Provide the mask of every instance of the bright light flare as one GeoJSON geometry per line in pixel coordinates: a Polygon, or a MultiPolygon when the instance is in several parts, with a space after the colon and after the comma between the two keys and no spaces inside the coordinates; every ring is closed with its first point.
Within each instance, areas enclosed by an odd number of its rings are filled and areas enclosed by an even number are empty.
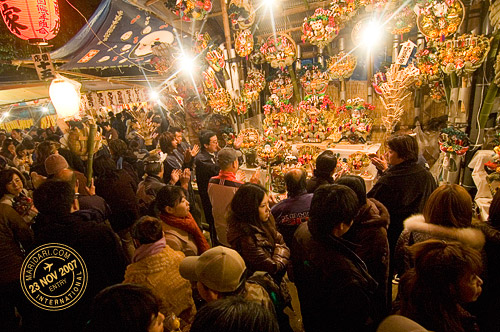
{"type": "Polygon", "coordinates": [[[50,111],[49,110],[47,106],[46,108],[45,106],[41,108],[42,112],[46,113],[50,111]]]}
{"type": "Polygon", "coordinates": [[[188,54],[184,54],[182,58],[180,60],[180,70],[181,70],[185,73],[191,75],[194,73],[195,69],[195,58],[188,54]]]}
{"type": "Polygon", "coordinates": [[[277,3],[277,1],[275,0],[263,0],[262,3],[262,4],[270,10],[274,10],[273,9],[277,3]]]}
{"type": "Polygon", "coordinates": [[[149,96],[151,100],[155,101],[159,101],[160,97],[159,93],[156,91],[153,90],[149,92],[149,96]]]}
{"type": "Polygon", "coordinates": [[[368,49],[372,49],[380,40],[382,36],[383,31],[382,30],[382,24],[375,20],[370,20],[363,26],[363,30],[361,36],[361,45],[365,46],[368,49]]]}

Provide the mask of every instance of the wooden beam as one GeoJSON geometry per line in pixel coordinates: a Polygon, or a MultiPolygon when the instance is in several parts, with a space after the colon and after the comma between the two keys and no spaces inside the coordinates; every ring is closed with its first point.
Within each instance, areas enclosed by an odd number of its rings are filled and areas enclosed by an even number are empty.
{"type": "Polygon", "coordinates": [[[125,85],[129,86],[134,87],[144,88],[145,86],[139,84],[121,81],[115,79],[103,77],[87,74],[70,71],[62,70],[57,70],[58,73],[75,76],[88,79],[105,81],[110,83],[117,84],[125,85]]]}
{"type": "Polygon", "coordinates": [[[160,1],[161,0],[149,0],[147,1],[146,1],[145,5],[148,6],[150,6],[160,1]]]}

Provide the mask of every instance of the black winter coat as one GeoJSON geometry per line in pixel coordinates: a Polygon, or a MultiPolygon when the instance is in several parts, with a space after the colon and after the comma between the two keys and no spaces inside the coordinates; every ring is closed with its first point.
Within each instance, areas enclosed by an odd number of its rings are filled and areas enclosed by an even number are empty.
{"type": "Polygon", "coordinates": [[[357,245],[354,249],[355,253],[364,261],[370,274],[377,282],[379,286],[375,294],[375,300],[377,311],[377,319],[382,319],[388,314],[389,302],[387,298],[387,293],[389,270],[390,253],[387,232],[390,222],[389,212],[383,204],[372,198],[368,198],[366,204],[362,206],[354,220],[353,224],[347,233],[343,235],[343,238],[357,245]]]}
{"type": "Polygon", "coordinates": [[[436,183],[431,173],[415,162],[406,161],[391,167],[384,172],[372,189],[368,192],[367,196],[375,199],[382,203],[389,211],[391,222],[388,231],[388,237],[391,250],[393,250],[400,234],[403,229],[403,221],[410,216],[417,213],[422,212],[427,199],[430,195],[437,187],[436,183]]]}
{"type": "Polygon", "coordinates": [[[292,261],[295,279],[299,297],[305,332],[348,332],[369,331],[372,320],[374,292],[377,288],[377,283],[369,274],[363,261],[357,256],[353,250],[354,245],[348,241],[331,235],[320,239],[314,239],[308,230],[308,223],[302,223],[295,233],[292,248],[292,261]]]}

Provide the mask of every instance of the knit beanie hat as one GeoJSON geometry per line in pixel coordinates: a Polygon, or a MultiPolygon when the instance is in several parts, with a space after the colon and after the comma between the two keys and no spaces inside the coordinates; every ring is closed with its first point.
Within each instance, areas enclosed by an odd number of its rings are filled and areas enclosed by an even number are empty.
{"type": "Polygon", "coordinates": [[[51,154],[45,161],[45,168],[48,175],[52,175],[56,174],[62,170],[69,167],[68,163],[64,157],[58,154],[51,154]]]}

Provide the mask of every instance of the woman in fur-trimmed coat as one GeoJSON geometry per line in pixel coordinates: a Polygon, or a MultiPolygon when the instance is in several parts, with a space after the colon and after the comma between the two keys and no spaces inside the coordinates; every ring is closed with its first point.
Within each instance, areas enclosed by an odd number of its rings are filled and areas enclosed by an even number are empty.
{"type": "Polygon", "coordinates": [[[457,241],[475,249],[481,251],[485,243],[485,237],[483,232],[479,229],[472,226],[472,201],[471,197],[463,187],[454,184],[441,186],[432,193],[427,202],[424,208],[423,214],[414,215],[408,218],[404,222],[404,229],[398,240],[395,251],[395,265],[397,273],[401,276],[406,271],[413,266],[408,250],[408,247],[416,243],[432,239],[437,239],[445,241],[457,241]]]}

